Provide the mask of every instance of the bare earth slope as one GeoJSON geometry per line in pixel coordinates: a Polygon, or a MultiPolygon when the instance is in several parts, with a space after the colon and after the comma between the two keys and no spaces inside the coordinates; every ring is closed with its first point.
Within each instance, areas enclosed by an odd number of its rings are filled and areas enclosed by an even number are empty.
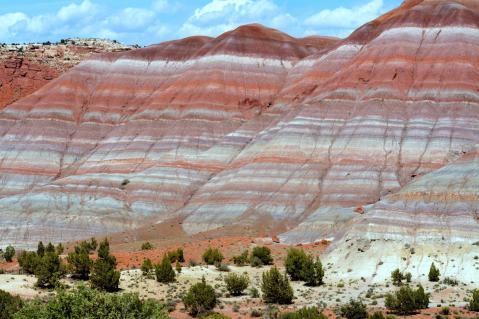
{"type": "MultiPolygon", "coordinates": [[[[194,37],[119,54],[109,54],[86,61],[35,93],[0,112],[0,242],[30,245],[39,239],[59,241],[125,230],[179,218],[183,231],[190,235],[205,232],[222,234],[234,228],[277,234],[284,243],[312,242],[326,239],[334,241],[328,256],[332,260],[366,260],[374,270],[385,246],[393,253],[406,244],[423,244],[421,267],[425,267],[437,247],[450,247],[452,255],[460,255],[463,243],[470,246],[464,256],[472,256],[479,236],[478,210],[477,147],[479,137],[479,8],[476,1],[413,0],[356,30],[348,39],[295,39],[277,31],[256,25],[244,26],[215,38],[194,37]],[[351,249],[351,242],[362,246],[351,249]]],[[[389,274],[390,263],[381,274],[389,274]]],[[[352,271],[351,276],[368,275],[352,271]]],[[[470,267],[462,275],[470,276],[470,267]]]]}

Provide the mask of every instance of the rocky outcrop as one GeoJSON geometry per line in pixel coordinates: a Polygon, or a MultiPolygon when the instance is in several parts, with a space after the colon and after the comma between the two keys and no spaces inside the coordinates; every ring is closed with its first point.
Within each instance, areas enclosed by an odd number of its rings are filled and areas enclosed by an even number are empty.
{"type": "Polygon", "coordinates": [[[6,44],[0,45],[0,110],[6,106],[32,93],[74,66],[96,53],[110,52],[127,50],[131,48],[112,41],[96,39],[68,39],[58,43],[53,44],[49,43],[21,45],[8,45],[6,44]]]}
{"type": "Polygon", "coordinates": [[[479,233],[478,220],[472,212],[477,206],[473,154],[479,139],[479,9],[474,1],[418,0],[406,2],[400,7],[363,26],[345,40],[308,38],[296,39],[278,31],[257,25],[244,26],[215,38],[193,37],[123,53],[105,54],[84,62],[33,94],[5,108],[0,114],[0,233],[3,242],[30,244],[40,239],[58,241],[124,230],[179,217],[184,231],[189,234],[226,227],[243,227],[278,236],[280,241],[290,243],[331,240],[339,257],[353,238],[360,243],[380,239],[422,242],[472,243],[479,233]]]}

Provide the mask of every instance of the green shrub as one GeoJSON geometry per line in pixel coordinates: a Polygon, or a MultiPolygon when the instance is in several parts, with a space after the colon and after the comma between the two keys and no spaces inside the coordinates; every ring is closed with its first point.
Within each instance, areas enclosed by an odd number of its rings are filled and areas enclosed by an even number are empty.
{"type": "Polygon", "coordinates": [[[149,276],[154,268],[152,261],[148,258],[145,258],[142,263],[141,268],[142,274],[145,276],[149,276]]]}
{"type": "Polygon", "coordinates": [[[234,264],[238,266],[243,266],[249,263],[249,254],[248,250],[245,250],[243,253],[238,256],[234,256],[232,259],[234,264]]]}
{"type": "Polygon", "coordinates": [[[64,267],[59,256],[54,252],[49,251],[44,253],[43,257],[41,257],[40,261],[35,269],[35,275],[37,278],[36,286],[41,287],[39,288],[53,287],[57,286],[60,278],[64,275],[65,271],[64,267]]]}
{"type": "Polygon", "coordinates": [[[183,248],[178,248],[176,251],[177,257],[177,261],[181,263],[185,262],[184,253],[183,248]]]}
{"type": "Polygon", "coordinates": [[[261,247],[254,247],[252,251],[251,258],[257,258],[261,261],[263,265],[269,265],[273,263],[273,259],[271,255],[271,250],[267,247],[263,246],[261,247]]]}
{"type": "Polygon", "coordinates": [[[295,248],[289,248],[285,262],[286,271],[293,281],[299,280],[303,280],[302,273],[304,266],[308,261],[308,256],[303,252],[305,251],[295,248]]]}
{"type": "Polygon", "coordinates": [[[62,255],[64,251],[64,247],[62,243],[59,243],[55,249],[55,251],[58,255],[62,255]]]}
{"type": "Polygon", "coordinates": [[[258,267],[258,268],[263,266],[264,265],[262,261],[257,257],[251,257],[250,260],[250,265],[253,267],[258,267]]]}
{"type": "Polygon", "coordinates": [[[55,246],[50,242],[49,242],[45,249],[45,252],[48,253],[55,253],[55,246]]]}
{"type": "Polygon", "coordinates": [[[428,275],[429,281],[434,282],[438,282],[439,280],[440,273],[438,269],[436,267],[434,263],[432,263],[430,267],[429,273],[428,275]]]}
{"type": "Polygon", "coordinates": [[[223,263],[215,263],[215,266],[218,271],[225,272],[229,272],[230,270],[230,269],[228,265],[223,263]]]}
{"type": "Polygon", "coordinates": [[[153,249],[153,245],[150,242],[146,242],[141,245],[141,250],[149,250],[153,249]]]}
{"type": "Polygon", "coordinates": [[[120,273],[116,269],[116,258],[110,254],[108,241],[105,237],[105,240],[100,243],[98,251],[98,257],[93,264],[92,271],[90,278],[91,283],[92,287],[110,292],[118,290],[119,281],[120,277],[120,273]]]}
{"type": "Polygon", "coordinates": [[[393,285],[397,286],[401,286],[402,284],[402,282],[405,278],[402,272],[397,268],[391,273],[391,277],[393,285]]]}
{"type": "Polygon", "coordinates": [[[473,289],[472,297],[469,303],[469,310],[477,312],[479,312],[479,289],[475,289],[474,291],[473,289]]]}
{"type": "Polygon", "coordinates": [[[319,286],[323,284],[324,271],[322,265],[321,261],[317,257],[315,261],[311,256],[309,256],[303,265],[301,272],[301,276],[308,286],[319,286]]]}
{"type": "Polygon", "coordinates": [[[13,246],[9,245],[10,246],[7,246],[5,251],[4,255],[3,255],[6,262],[12,262],[13,258],[15,255],[15,250],[13,246]]]}
{"type": "Polygon", "coordinates": [[[268,271],[263,272],[262,277],[261,288],[263,295],[263,300],[267,303],[290,304],[294,296],[293,291],[286,273],[283,276],[275,266],[268,271]]]}
{"type": "Polygon", "coordinates": [[[447,307],[442,307],[440,311],[440,315],[441,314],[446,316],[450,314],[450,310],[449,307],[445,306],[447,307]]]}
{"type": "Polygon", "coordinates": [[[181,273],[182,269],[181,265],[179,261],[177,261],[175,265],[175,269],[178,274],[181,273]]]}
{"type": "Polygon", "coordinates": [[[213,313],[205,316],[200,317],[203,319],[230,319],[232,318],[225,315],[217,313],[213,313]]]}
{"type": "Polygon", "coordinates": [[[207,284],[203,277],[202,281],[191,286],[188,291],[183,297],[182,300],[186,308],[191,315],[196,316],[200,314],[203,314],[211,310],[216,306],[217,302],[216,294],[213,287],[207,284]]]}
{"type": "Polygon", "coordinates": [[[98,244],[95,238],[92,237],[90,240],[91,241],[82,241],[80,244],[81,248],[89,252],[90,253],[94,252],[97,249],[98,245],[98,244]]]}
{"type": "Polygon", "coordinates": [[[379,311],[374,312],[372,315],[369,315],[369,319],[385,319],[383,312],[379,311]]]}
{"type": "Polygon", "coordinates": [[[362,300],[355,300],[351,299],[349,303],[346,304],[341,306],[340,311],[342,317],[349,319],[364,319],[368,317],[368,315],[366,305],[363,304],[362,300]]]}
{"type": "Polygon", "coordinates": [[[161,263],[155,266],[155,271],[156,279],[158,282],[165,283],[170,283],[175,281],[175,271],[174,271],[169,258],[166,254],[163,258],[161,263]]]}
{"type": "Polygon", "coordinates": [[[0,319],[9,319],[13,318],[14,314],[18,312],[22,307],[23,303],[21,299],[17,296],[13,296],[9,293],[2,290],[0,290],[0,319]]]}
{"type": "Polygon", "coordinates": [[[79,245],[75,246],[74,251],[68,254],[67,259],[70,267],[69,267],[73,277],[83,280],[87,280],[89,277],[91,269],[93,263],[89,256],[89,252],[85,246],[86,245],[79,245]]]}
{"type": "Polygon", "coordinates": [[[249,294],[251,298],[258,298],[260,297],[258,289],[255,287],[251,287],[249,291],[249,294]]]}
{"type": "Polygon", "coordinates": [[[429,301],[429,294],[425,294],[423,287],[419,285],[416,291],[408,286],[404,286],[399,289],[395,294],[387,294],[385,300],[385,307],[399,314],[403,315],[407,315],[411,314],[420,309],[424,309],[428,307],[429,301]]]}
{"type": "Polygon", "coordinates": [[[38,245],[37,246],[37,255],[41,257],[43,257],[44,253],[45,253],[45,249],[44,245],[42,241],[39,241],[38,245]]]}
{"type": "Polygon", "coordinates": [[[41,258],[41,257],[38,256],[36,252],[31,252],[23,251],[18,258],[19,265],[24,272],[28,274],[34,274],[37,267],[40,262],[41,258]]]}
{"type": "Polygon", "coordinates": [[[315,307],[307,307],[301,309],[294,312],[291,312],[280,315],[280,319],[327,319],[327,318],[323,313],[319,312],[317,308],[315,307]]]}
{"type": "Polygon", "coordinates": [[[219,249],[209,247],[203,254],[202,258],[204,262],[208,265],[213,265],[217,263],[220,263],[224,258],[222,254],[219,249]]]}
{"type": "Polygon", "coordinates": [[[224,281],[226,285],[226,287],[229,293],[233,296],[238,296],[242,294],[244,290],[248,287],[249,282],[249,278],[247,274],[239,275],[238,275],[234,273],[231,273],[226,276],[225,275],[224,281]]]}
{"type": "Polygon", "coordinates": [[[137,294],[130,293],[118,294],[108,294],[81,286],[72,292],[60,291],[51,299],[46,303],[36,301],[30,302],[15,315],[15,319],[44,319],[77,318],[117,319],[130,318],[148,318],[165,319],[169,318],[166,313],[164,305],[153,299],[141,300],[137,294]]]}

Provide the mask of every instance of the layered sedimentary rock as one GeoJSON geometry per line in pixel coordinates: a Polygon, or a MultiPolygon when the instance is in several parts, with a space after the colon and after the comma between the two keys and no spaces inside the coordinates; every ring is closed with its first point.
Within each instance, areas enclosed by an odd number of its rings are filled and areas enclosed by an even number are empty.
{"type": "Polygon", "coordinates": [[[400,7],[361,27],[345,40],[309,38],[296,39],[274,30],[255,25],[244,26],[215,38],[194,37],[120,54],[108,54],[84,62],[34,94],[6,108],[0,114],[0,171],[2,175],[0,194],[0,232],[3,242],[32,243],[39,239],[57,241],[129,229],[174,217],[184,218],[182,226],[188,235],[225,226],[282,232],[278,238],[287,243],[309,242],[325,239],[333,240],[339,257],[353,237],[359,242],[375,239],[458,243],[473,242],[478,235],[476,178],[469,173],[475,171],[475,146],[479,141],[479,9],[475,1],[416,0],[406,2],[400,7]]]}
{"type": "Polygon", "coordinates": [[[295,39],[277,31],[250,24],[216,38],[196,37],[161,44],[121,54],[107,54],[85,62],[30,96],[6,108],[0,115],[2,189],[0,202],[3,240],[16,242],[33,241],[46,236],[55,241],[120,230],[141,225],[150,219],[161,220],[173,215],[194,192],[225,165],[260,131],[277,116],[278,112],[267,112],[286,79],[288,72],[296,62],[318,50],[317,41],[295,39]]]}
{"type": "Polygon", "coordinates": [[[129,50],[131,47],[113,41],[94,39],[68,39],[58,43],[51,43],[20,45],[19,44],[11,45],[4,44],[0,45],[0,110],[6,106],[34,92],[47,83],[95,53],[110,52],[129,50]]]}

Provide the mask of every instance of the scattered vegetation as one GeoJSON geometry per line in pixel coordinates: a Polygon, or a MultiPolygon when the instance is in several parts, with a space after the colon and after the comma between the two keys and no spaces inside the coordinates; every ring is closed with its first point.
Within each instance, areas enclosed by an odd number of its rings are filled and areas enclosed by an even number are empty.
{"type": "Polygon", "coordinates": [[[165,319],[169,318],[166,312],[163,304],[153,299],[141,300],[137,294],[130,293],[118,294],[108,294],[81,286],[71,292],[64,291],[60,291],[51,299],[46,303],[39,301],[33,301],[28,303],[12,317],[16,319],[29,319],[33,318],[38,319],[65,318],[110,318],[114,319],[127,318],[150,318],[165,319]]]}
{"type": "Polygon", "coordinates": [[[68,254],[67,259],[69,266],[70,271],[73,277],[79,279],[84,280],[88,280],[93,262],[92,261],[89,256],[90,251],[89,243],[83,242],[79,245],[75,246],[74,251],[68,254]]]}
{"type": "Polygon", "coordinates": [[[13,246],[9,245],[10,246],[7,246],[4,254],[3,255],[4,258],[6,262],[12,262],[15,255],[15,250],[13,246]]]}
{"type": "Polygon", "coordinates": [[[280,317],[280,319],[326,319],[328,318],[315,307],[307,307],[296,311],[283,314],[280,317]]]}
{"type": "Polygon", "coordinates": [[[226,276],[225,275],[224,281],[226,285],[226,287],[231,296],[237,296],[242,295],[244,290],[248,287],[249,282],[249,278],[247,274],[239,275],[232,273],[231,273],[226,276]]]}
{"type": "Polygon", "coordinates": [[[10,319],[14,317],[12,316],[16,313],[22,308],[23,304],[22,300],[18,297],[17,296],[13,296],[9,293],[2,290],[0,290],[0,319],[10,319]]]}
{"type": "Polygon", "coordinates": [[[261,289],[263,294],[263,299],[266,303],[289,304],[291,303],[294,296],[292,287],[291,286],[287,274],[281,274],[276,267],[272,267],[269,271],[265,271],[262,275],[261,289]]]}
{"type": "Polygon", "coordinates": [[[217,263],[221,263],[221,262],[224,258],[220,250],[216,248],[213,248],[209,247],[203,254],[202,258],[204,262],[208,265],[213,265],[217,263]]]}
{"type": "Polygon", "coordinates": [[[319,258],[313,259],[313,257],[305,254],[304,251],[296,248],[290,248],[288,252],[285,262],[286,271],[292,280],[300,280],[305,281],[307,285],[312,286],[318,286],[323,284],[324,271],[321,262],[319,258]]]}
{"type": "Polygon", "coordinates": [[[149,258],[145,258],[142,263],[141,268],[142,274],[145,276],[150,276],[154,268],[154,266],[152,262],[149,258]]]}
{"type": "Polygon", "coordinates": [[[364,319],[368,317],[367,309],[365,304],[363,304],[362,300],[355,300],[351,299],[348,303],[341,306],[340,311],[341,316],[348,319],[364,319]]]}
{"type": "Polygon", "coordinates": [[[110,292],[118,290],[119,281],[120,277],[120,273],[116,269],[116,258],[110,254],[109,243],[105,237],[105,240],[100,243],[98,250],[98,259],[93,263],[93,267],[90,279],[92,287],[110,292]]]}
{"type": "Polygon", "coordinates": [[[247,250],[246,249],[243,253],[238,256],[234,256],[232,259],[234,264],[238,266],[243,266],[249,263],[249,251],[247,250]]]}
{"type": "Polygon", "coordinates": [[[433,262],[430,267],[429,273],[428,275],[429,281],[433,282],[437,282],[439,281],[440,273],[438,269],[437,268],[433,262]]]}
{"type": "Polygon", "coordinates": [[[205,278],[203,278],[202,281],[191,286],[188,291],[183,297],[182,300],[185,306],[185,307],[192,316],[200,315],[212,310],[217,305],[217,299],[216,294],[213,287],[207,284],[205,278]]]}
{"type": "Polygon", "coordinates": [[[256,258],[261,261],[262,266],[263,265],[270,265],[273,263],[273,259],[271,255],[271,251],[268,247],[262,246],[260,247],[254,247],[251,254],[251,258],[256,258]]]}
{"type": "Polygon", "coordinates": [[[477,312],[479,312],[479,289],[475,289],[474,291],[473,289],[472,297],[469,303],[469,310],[477,312]]]}
{"type": "Polygon", "coordinates": [[[406,281],[408,283],[412,282],[411,281],[411,273],[403,273],[397,268],[391,273],[391,277],[393,285],[398,286],[402,286],[403,282],[404,281],[406,281]]]}
{"type": "Polygon", "coordinates": [[[412,314],[418,310],[427,308],[429,303],[429,294],[426,294],[422,286],[420,284],[416,290],[415,290],[408,286],[402,286],[398,291],[393,294],[387,294],[385,300],[385,304],[387,308],[401,315],[407,315],[412,314]]]}
{"type": "Polygon", "coordinates": [[[156,279],[158,282],[165,283],[170,283],[175,281],[175,276],[176,278],[175,272],[171,264],[170,258],[166,254],[162,259],[161,263],[155,266],[155,271],[156,279]]]}
{"type": "Polygon", "coordinates": [[[144,242],[141,246],[141,250],[150,250],[154,248],[152,244],[149,242],[144,242]]]}

